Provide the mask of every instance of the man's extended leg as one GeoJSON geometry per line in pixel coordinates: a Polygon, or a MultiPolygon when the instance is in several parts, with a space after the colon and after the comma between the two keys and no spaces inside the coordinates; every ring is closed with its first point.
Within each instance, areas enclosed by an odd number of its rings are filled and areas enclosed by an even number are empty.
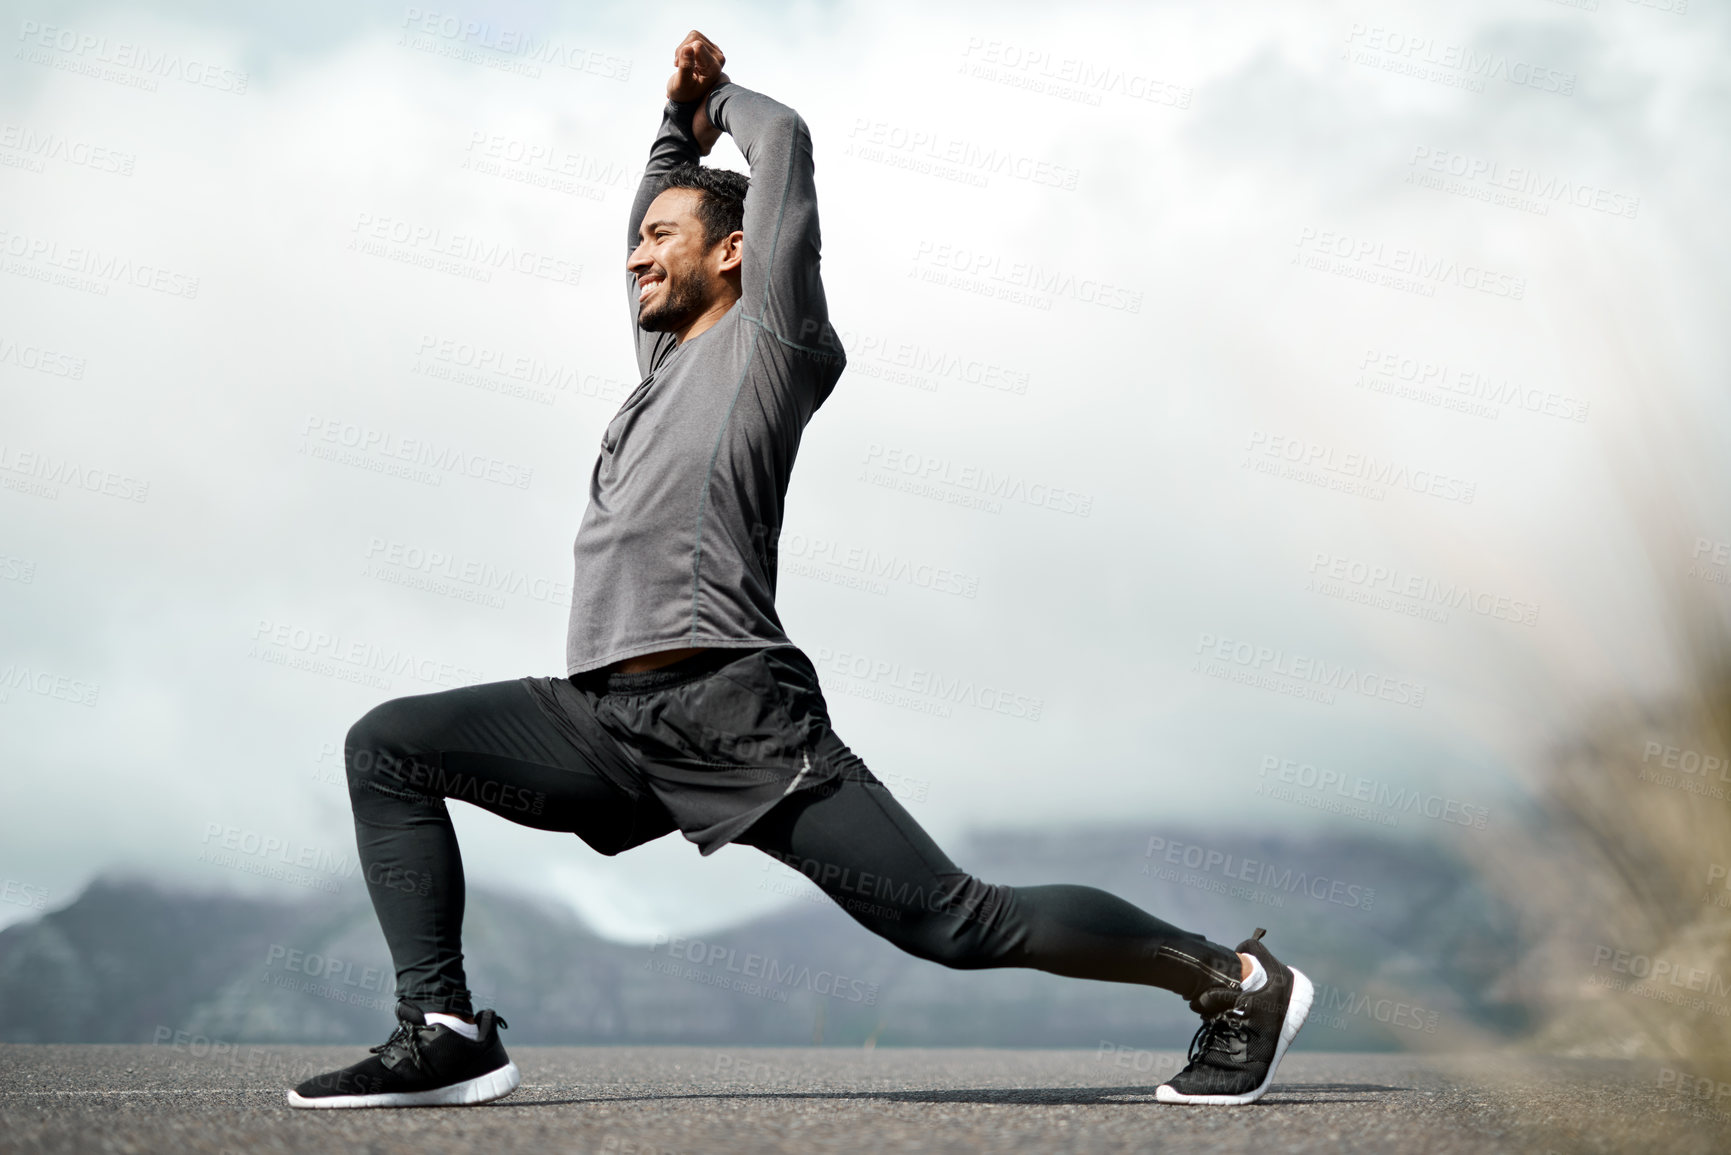
{"type": "Polygon", "coordinates": [[[1176,927],[1101,889],[1078,885],[1010,886],[989,884],[958,868],[856,756],[836,743],[826,753],[842,772],[822,788],[791,796],[739,838],[804,873],[861,924],[914,955],[958,969],[1028,967],[1066,976],[1153,985],[1173,991],[1193,1002],[1208,990],[1237,990],[1243,967],[1236,951],[1176,927]]]}
{"type": "Polygon", "coordinates": [[[1314,991],[1304,974],[1281,963],[1262,945],[1260,928],[1235,951],[1169,924],[1100,889],[1074,885],[1015,887],[989,884],[957,868],[851,752],[830,734],[824,756],[841,772],[817,790],[790,797],[751,827],[739,841],[756,846],[807,875],[861,924],[915,955],[956,968],[1027,967],[1068,976],[1145,984],[1169,989],[1185,997],[1204,1020],[1191,1046],[1187,1068],[1156,1089],[1161,1103],[1245,1104],[1264,1095],[1287,1048],[1307,1018],[1314,991]]]}

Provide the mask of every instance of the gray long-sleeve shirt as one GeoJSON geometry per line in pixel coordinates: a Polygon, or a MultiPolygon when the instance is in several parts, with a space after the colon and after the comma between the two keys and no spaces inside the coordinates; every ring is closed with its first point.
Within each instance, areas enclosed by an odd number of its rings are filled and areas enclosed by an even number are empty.
{"type": "MultiPolygon", "coordinates": [[[[750,165],[750,186],[744,204],[741,297],[713,327],[685,342],[637,328],[637,276],[626,272],[627,301],[642,380],[606,428],[590,483],[590,500],[574,543],[575,577],[567,643],[567,673],[574,674],[630,657],[685,646],[756,647],[787,641],[774,606],[777,547],[788,480],[805,424],[834,388],[846,361],[830,323],[819,273],[820,240],[809,131],[796,111],[730,82],[711,91],[706,111],[716,127],[730,135],[750,165]]],[[[669,103],[630,214],[626,252],[638,246],[638,228],[658,190],[658,176],[676,165],[700,160],[691,126],[696,103],[669,103]]]]}

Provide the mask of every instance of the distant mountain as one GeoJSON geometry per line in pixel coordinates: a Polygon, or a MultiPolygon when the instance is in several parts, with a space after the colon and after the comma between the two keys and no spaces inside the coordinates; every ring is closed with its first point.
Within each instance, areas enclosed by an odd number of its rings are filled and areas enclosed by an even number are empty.
{"type": "MultiPolygon", "coordinates": [[[[1022,970],[955,972],[908,956],[862,929],[802,879],[775,866],[777,885],[798,899],[788,910],[692,941],[635,947],[602,940],[564,909],[541,900],[472,887],[465,931],[466,962],[480,1004],[499,1007],[515,1043],[842,1044],[1183,1047],[1196,1023],[1181,1001],[1157,989],[1084,982],[1022,970]]],[[[1232,943],[1262,925],[1275,952],[1310,973],[1321,994],[1304,1042],[1311,1049],[1376,1049],[1421,1046],[1464,1033],[1507,1035],[1526,1027],[1525,1008],[1494,997],[1520,951],[1513,916],[1483,886],[1460,847],[1357,837],[1306,838],[1214,830],[1111,828],[1057,832],[996,831],[971,838],[959,860],[990,881],[1018,884],[1073,882],[1104,886],[1176,924],[1232,943]]],[[[152,1042],[184,1034],[231,1042],[377,1043],[390,1026],[393,982],[383,939],[360,887],[291,902],[174,891],[145,880],[108,877],[95,883],[67,907],[0,931],[0,1042],[152,1042]]],[[[1481,832],[1460,831],[1463,848],[1481,832]]]]}

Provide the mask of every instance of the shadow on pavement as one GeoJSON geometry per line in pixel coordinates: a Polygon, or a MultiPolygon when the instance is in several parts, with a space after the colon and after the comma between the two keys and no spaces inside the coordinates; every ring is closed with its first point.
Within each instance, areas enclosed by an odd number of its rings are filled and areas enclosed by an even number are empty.
{"type": "MultiPolygon", "coordinates": [[[[1041,1106],[1123,1105],[1141,1102],[1154,1103],[1154,1087],[1143,1085],[1123,1087],[1081,1088],[1035,1088],[929,1089],[897,1091],[779,1091],[773,1090],[693,1092],[658,1094],[512,1100],[493,1103],[491,1107],[524,1109],[547,1106],[695,1100],[804,1100],[875,1101],[936,1104],[1032,1105],[1041,1106]]],[[[1361,1096],[1410,1091],[1410,1087],[1351,1083],[1279,1084],[1255,1105],[1273,1106],[1364,1101],[1360,1098],[1322,1098],[1322,1094],[1361,1096]]]]}

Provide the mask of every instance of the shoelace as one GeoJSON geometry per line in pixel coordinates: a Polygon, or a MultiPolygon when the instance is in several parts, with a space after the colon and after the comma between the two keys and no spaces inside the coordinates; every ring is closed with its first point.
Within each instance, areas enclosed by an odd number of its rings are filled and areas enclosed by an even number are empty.
{"type": "Polygon", "coordinates": [[[396,1029],[387,1041],[381,1045],[370,1048],[371,1053],[383,1055],[395,1049],[406,1053],[417,1069],[425,1071],[427,1066],[421,1052],[421,1046],[417,1028],[414,1024],[400,1020],[396,1029]]]}
{"type": "Polygon", "coordinates": [[[1228,1011],[1204,1022],[1193,1037],[1187,1052],[1187,1061],[1193,1065],[1213,1051],[1224,1051],[1229,1058],[1243,1053],[1248,1044],[1247,1023],[1244,1016],[1228,1011]]]}
{"type": "MultiPolygon", "coordinates": [[[[389,1039],[381,1045],[370,1048],[371,1053],[383,1054],[395,1048],[405,1051],[418,1070],[427,1071],[427,1064],[422,1054],[418,1028],[410,1022],[399,1021],[397,1028],[389,1039]]],[[[497,1029],[507,1029],[508,1023],[501,1017],[495,1016],[494,1022],[497,1029]]]]}

